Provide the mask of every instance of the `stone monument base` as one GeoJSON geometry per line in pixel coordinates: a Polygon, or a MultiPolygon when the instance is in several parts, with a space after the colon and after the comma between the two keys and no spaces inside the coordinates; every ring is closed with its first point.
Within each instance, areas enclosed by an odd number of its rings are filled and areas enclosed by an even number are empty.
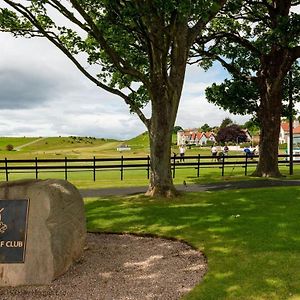
{"type": "MultiPolygon", "coordinates": [[[[86,224],[83,200],[78,190],[71,184],[64,180],[58,180],[51,179],[47,180],[24,180],[12,182],[0,183],[0,212],[1,210],[1,200],[5,201],[23,199],[29,199],[29,206],[27,220],[26,238],[24,251],[24,262],[18,263],[11,262],[7,263],[4,258],[0,248],[0,286],[37,285],[48,284],[58,277],[66,272],[73,262],[79,259],[82,255],[85,244],[86,234],[86,224]]],[[[19,246],[22,244],[15,244],[2,241],[4,234],[0,233],[0,246],[4,247],[7,246],[19,246]]],[[[5,227],[6,218],[9,213],[8,209],[2,209],[1,216],[1,221],[5,227]]],[[[12,216],[17,220],[19,216],[12,216]]]]}

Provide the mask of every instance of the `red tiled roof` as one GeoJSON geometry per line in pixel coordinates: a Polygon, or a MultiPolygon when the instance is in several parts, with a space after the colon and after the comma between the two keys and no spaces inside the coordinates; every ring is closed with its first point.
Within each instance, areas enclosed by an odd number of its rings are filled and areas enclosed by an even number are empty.
{"type": "Polygon", "coordinates": [[[212,132],[206,132],[205,134],[207,138],[208,136],[208,138],[212,136],[214,136],[216,135],[212,132]]]}
{"type": "Polygon", "coordinates": [[[197,135],[198,140],[200,140],[202,138],[203,134],[202,132],[198,132],[197,135]]]}
{"type": "Polygon", "coordinates": [[[294,128],[293,131],[294,134],[300,134],[300,126],[298,126],[294,128]]]}
{"type": "MultiPolygon", "coordinates": [[[[287,122],[283,122],[282,121],[281,126],[284,131],[284,132],[288,133],[289,131],[289,123],[287,122]]],[[[293,133],[300,134],[300,126],[298,126],[296,127],[293,128],[293,133]]]]}

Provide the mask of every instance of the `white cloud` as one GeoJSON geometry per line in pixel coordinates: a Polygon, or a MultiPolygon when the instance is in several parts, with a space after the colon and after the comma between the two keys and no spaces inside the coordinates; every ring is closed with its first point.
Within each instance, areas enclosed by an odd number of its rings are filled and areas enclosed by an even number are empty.
{"type": "Polygon", "coordinates": [[[216,65],[210,70],[207,72],[194,65],[188,67],[186,79],[183,90],[181,102],[180,102],[176,124],[185,128],[201,127],[205,122],[211,126],[218,126],[224,118],[228,117],[238,124],[244,124],[251,116],[241,116],[230,114],[210,103],[208,103],[205,97],[205,89],[214,82],[219,83],[226,78],[227,74],[222,67],[216,65]]]}
{"type": "MultiPolygon", "coordinates": [[[[124,139],[130,138],[146,130],[145,126],[136,115],[130,114],[128,108],[122,99],[100,89],[83,76],[69,60],[57,49],[47,41],[43,39],[28,39],[20,38],[16,39],[6,34],[0,34],[1,53],[0,60],[0,107],[1,111],[0,136],[52,136],[77,135],[124,139]]],[[[218,82],[225,78],[225,74],[221,68],[215,68],[206,73],[196,66],[188,66],[182,98],[176,123],[184,127],[198,127],[205,123],[212,125],[217,125],[229,114],[220,110],[205,100],[204,93],[206,86],[214,81],[218,82]]],[[[149,106],[144,110],[149,115],[149,106]]]]}

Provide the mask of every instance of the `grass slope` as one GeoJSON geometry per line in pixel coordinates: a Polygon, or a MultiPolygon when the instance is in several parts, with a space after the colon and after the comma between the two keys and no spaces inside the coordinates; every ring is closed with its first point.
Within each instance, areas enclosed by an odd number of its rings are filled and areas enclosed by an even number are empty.
{"type": "Polygon", "coordinates": [[[300,232],[299,228],[300,208],[300,187],[281,188],[194,193],[187,194],[175,200],[154,199],[150,200],[142,196],[120,197],[106,197],[86,200],[86,211],[88,227],[91,231],[128,232],[143,234],[149,233],[161,236],[171,237],[184,240],[205,253],[207,257],[209,270],[203,282],[196,287],[186,298],[195,300],[238,299],[300,299],[300,232]]]}
{"type": "Polygon", "coordinates": [[[13,145],[15,148],[33,141],[37,140],[39,138],[33,137],[0,137],[0,151],[4,151],[6,150],[6,146],[9,144],[13,145]]]}
{"type": "Polygon", "coordinates": [[[49,137],[40,140],[37,138],[0,138],[0,155],[8,157],[28,158],[38,157],[41,158],[48,158],[60,156],[76,157],[90,157],[100,155],[104,155],[108,156],[118,154],[116,149],[120,142],[112,139],[99,139],[84,137],[49,137]],[[20,151],[6,151],[5,146],[10,143],[16,148],[25,144],[25,147],[21,147],[20,151]],[[26,144],[35,140],[36,142],[26,146],[26,144]]]}

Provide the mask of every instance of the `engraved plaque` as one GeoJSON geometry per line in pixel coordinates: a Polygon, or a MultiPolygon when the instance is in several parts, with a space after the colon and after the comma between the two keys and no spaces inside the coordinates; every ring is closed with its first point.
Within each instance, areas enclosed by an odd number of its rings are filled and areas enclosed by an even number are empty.
{"type": "Polygon", "coordinates": [[[26,241],[28,216],[29,204],[29,199],[25,199],[11,200],[0,199],[0,263],[24,263],[25,259],[26,247],[26,241]]]}

